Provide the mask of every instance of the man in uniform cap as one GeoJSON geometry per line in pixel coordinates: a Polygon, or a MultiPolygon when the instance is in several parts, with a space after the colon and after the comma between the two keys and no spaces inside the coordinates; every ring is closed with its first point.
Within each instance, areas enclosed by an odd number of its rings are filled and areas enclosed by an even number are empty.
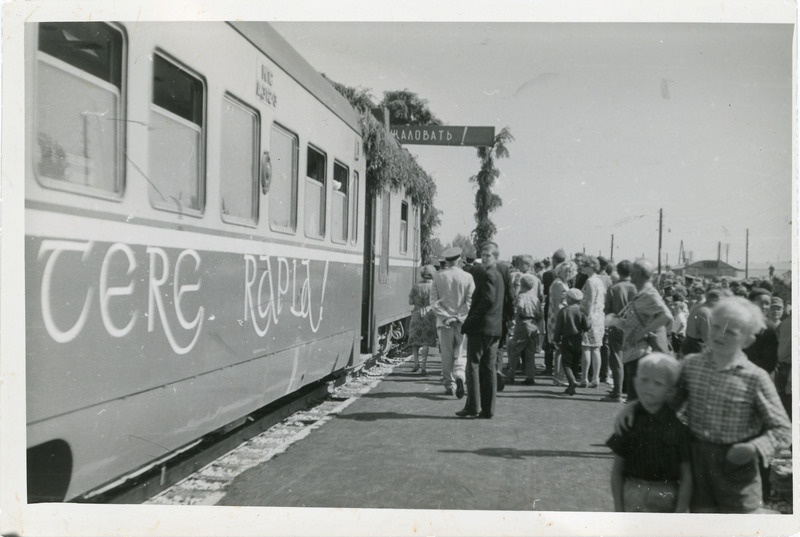
{"type": "Polygon", "coordinates": [[[773,296],[771,300],[770,308],[767,314],[767,323],[774,328],[776,328],[782,319],[784,311],[784,304],[783,300],[779,297],[773,296]]]}
{"type": "Polygon", "coordinates": [[[461,248],[451,247],[442,252],[447,266],[435,275],[431,292],[431,302],[436,319],[437,329],[441,352],[442,380],[447,395],[455,394],[460,400],[464,395],[466,357],[460,357],[463,338],[461,327],[469,311],[475,286],[472,276],[457,265],[462,253],[461,248]]]}
{"type": "Polygon", "coordinates": [[[455,246],[443,250],[442,257],[447,261],[454,260],[460,258],[462,254],[462,248],[455,246]]]}

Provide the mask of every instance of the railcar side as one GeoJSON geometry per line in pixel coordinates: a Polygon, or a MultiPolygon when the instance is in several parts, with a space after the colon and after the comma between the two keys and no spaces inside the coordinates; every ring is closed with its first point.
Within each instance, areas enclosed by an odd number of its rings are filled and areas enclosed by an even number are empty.
{"type": "Polygon", "coordinates": [[[210,23],[43,23],[26,28],[26,85],[29,89],[26,122],[26,299],[28,480],[30,501],[71,499],[111,485],[129,472],[159,463],[162,458],[260,407],[350,364],[358,354],[361,325],[365,184],[360,132],[354,110],[267,25],[210,23]]]}

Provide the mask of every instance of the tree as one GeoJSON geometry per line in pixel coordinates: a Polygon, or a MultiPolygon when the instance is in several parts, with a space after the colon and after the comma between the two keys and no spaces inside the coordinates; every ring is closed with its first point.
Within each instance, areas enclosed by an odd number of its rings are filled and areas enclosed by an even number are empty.
{"type": "Polygon", "coordinates": [[[462,249],[464,256],[475,256],[475,248],[472,240],[469,236],[458,233],[447,247],[458,247],[462,249]]]}
{"type": "MultiPolygon", "coordinates": [[[[433,199],[424,200],[420,197],[418,203],[420,203],[421,211],[420,241],[421,259],[437,259],[442,250],[440,241],[434,237],[434,231],[441,223],[440,215],[441,211],[433,206],[433,199]],[[436,250],[437,246],[440,249],[436,250]]],[[[435,186],[431,178],[432,191],[435,196],[435,186]]]]}
{"type": "Polygon", "coordinates": [[[388,108],[390,115],[390,123],[393,125],[441,125],[442,123],[429,109],[427,100],[420,98],[417,94],[406,89],[395,91],[386,91],[380,106],[388,108]]]}
{"type": "Polygon", "coordinates": [[[478,185],[475,198],[475,211],[476,226],[472,233],[472,238],[477,252],[482,243],[491,240],[496,232],[496,227],[489,217],[491,212],[502,206],[502,200],[497,194],[493,193],[491,189],[500,172],[495,166],[495,158],[506,158],[510,155],[505,145],[514,140],[508,128],[504,127],[496,136],[492,147],[479,147],[477,153],[481,161],[481,167],[478,174],[471,177],[470,181],[478,185]]]}
{"type": "Polygon", "coordinates": [[[438,260],[445,248],[438,237],[432,237],[428,242],[429,247],[427,252],[423,254],[422,260],[424,264],[438,265],[438,260]]]}

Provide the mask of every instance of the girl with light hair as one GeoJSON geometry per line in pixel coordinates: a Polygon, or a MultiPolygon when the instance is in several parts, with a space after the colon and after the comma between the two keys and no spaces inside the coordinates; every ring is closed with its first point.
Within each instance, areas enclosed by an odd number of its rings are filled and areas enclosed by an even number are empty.
{"type": "Polygon", "coordinates": [[[561,365],[561,352],[559,346],[555,344],[553,337],[557,317],[559,312],[566,304],[566,293],[577,275],[578,269],[577,265],[571,261],[563,261],[555,267],[554,272],[555,277],[550,286],[548,298],[549,302],[547,322],[547,332],[548,342],[552,345],[554,350],[553,359],[553,384],[558,386],[566,385],[566,378],[561,365]]]}
{"type": "Polygon", "coordinates": [[[420,355],[421,357],[421,375],[427,375],[426,366],[429,348],[437,345],[437,339],[436,318],[432,308],[430,299],[433,279],[437,270],[431,265],[424,265],[420,270],[422,281],[413,285],[409,295],[409,304],[413,306],[409,327],[408,343],[412,346],[414,363],[413,372],[420,371],[420,355]]]}
{"type": "Polygon", "coordinates": [[[588,277],[582,289],[583,293],[583,299],[580,308],[589,320],[591,327],[589,331],[583,333],[583,354],[581,362],[581,372],[582,380],[577,386],[595,388],[599,386],[601,359],[600,348],[602,344],[605,330],[604,317],[606,286],[598,275],[600,268],[599,260],[594,256],[588,255],[583,257],[580,266],[581,272],[588,277]],[[590,365],[592,370],[592,380],[589,379],[590,365]]]}

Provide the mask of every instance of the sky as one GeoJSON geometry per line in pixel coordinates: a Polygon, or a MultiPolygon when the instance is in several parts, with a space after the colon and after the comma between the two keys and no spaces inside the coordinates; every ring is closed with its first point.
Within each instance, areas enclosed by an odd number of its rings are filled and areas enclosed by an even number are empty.
{"type": "MultiPolygon", "coordinates": [[[[496,161],[501,173],[495,188],[504,205],[490,216],[499,229],[496,238],[503,258],[526,252],[539,259],[559,248],[609,256],[613,234],[615,259],[643,257],[658,260],[659,210],[663,210],[662,263],[677,265],[680,245],[696,259],[715,259],[721,242],[721,259],[744,269],[748,228],[750,265],[791,259],[792,190],[796,185],[792,169],[793,26],[784,24],[468,22],[273,22],[273,27],[317,69],[338,82],[370,90],[377,103],[387,90],[409,89],[428,101],[430,109],[447,125],[508,127],[515,139],[508,146],[510,157],[496,161]]],[[[406,145],[437,184],[436,206],[443,212],[437,234],[444,244],[474,228],[474,187],[468,180],[480,167],[475,148],[406,145]]]]}

